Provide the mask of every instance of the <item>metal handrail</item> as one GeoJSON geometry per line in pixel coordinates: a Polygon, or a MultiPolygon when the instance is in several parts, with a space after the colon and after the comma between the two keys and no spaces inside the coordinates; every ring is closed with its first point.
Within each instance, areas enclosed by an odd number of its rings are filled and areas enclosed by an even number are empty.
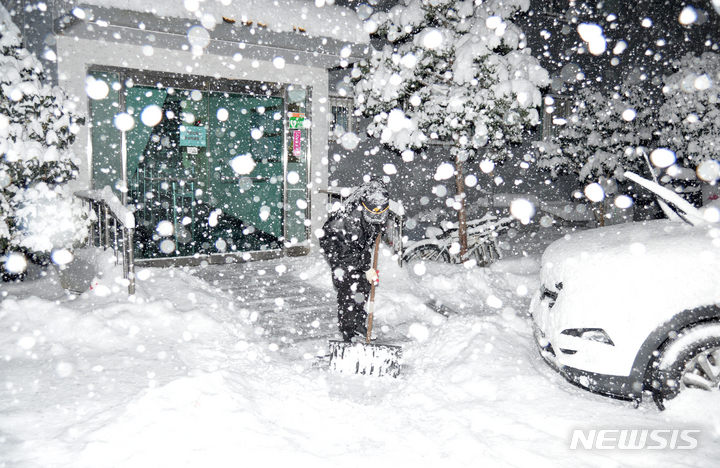
{"type": "Polygon", "coordinates": [[[127,210],[107,185],[103,190],[75,191],[75,196],[79,198],[95,212],[96,216],[91,227],[91,231],[87,241],[87,246],[103,247],[103,249],[112,248],[114,252],[117,265],[122,250],[123,274],[128,281],[128,295],[135,295],[134,246],[133,238],[135,227],[135,216],[127,210]]]}

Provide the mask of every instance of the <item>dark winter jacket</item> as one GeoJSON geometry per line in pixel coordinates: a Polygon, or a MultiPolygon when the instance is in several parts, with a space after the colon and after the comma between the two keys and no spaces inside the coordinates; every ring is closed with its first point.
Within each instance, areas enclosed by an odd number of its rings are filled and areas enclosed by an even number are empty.
{"type": "Polygon", "coordinates": [[[358,202],[347,204],[331,214],[323,228],[324,234],[319,240],[325,255],[333,271],[339,268],[345,270],[351,266],[364,272],[372,266],[372,258],[375,238],[386,227],[382,225],[372,224],[365,220],[362,214],[362,206],[358,202]]]}

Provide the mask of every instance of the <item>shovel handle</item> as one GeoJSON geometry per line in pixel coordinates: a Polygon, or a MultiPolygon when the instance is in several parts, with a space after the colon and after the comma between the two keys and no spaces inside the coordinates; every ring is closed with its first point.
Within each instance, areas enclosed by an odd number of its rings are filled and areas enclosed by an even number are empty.
{"type": "MultiPolygon", "coordinates": [[[[369,307],[368,320],[366,343],[371,343],[371,336],[373,320],[374,308],[375,286],[375,282],[372,282],[371,287],[369,307]]],[[[373,261],[373,269],[377,271],[378,256],[379,246],[381,238],[381,232],[377,236],[375,243],[373,261]]]]}

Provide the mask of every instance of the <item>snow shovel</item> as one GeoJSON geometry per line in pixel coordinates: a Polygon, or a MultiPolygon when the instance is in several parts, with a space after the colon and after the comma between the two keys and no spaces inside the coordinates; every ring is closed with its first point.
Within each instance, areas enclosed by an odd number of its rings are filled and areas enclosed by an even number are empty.
{"type": "MultiPolygon", "coordinates": [[[[330,369],[338,372],[368,375],[397,377],[400,373],[402,353],[402,347],[384,344],[372,343],[371,338],[374,308],[375,282],[372,282],[368,312],[367,335],[365,343],[360,342],[330,341],[330,369]]],[[[381,237],[379,233],[375,242],[373,264],[373,269],[377,270],[378,252],[381,237]]]]}

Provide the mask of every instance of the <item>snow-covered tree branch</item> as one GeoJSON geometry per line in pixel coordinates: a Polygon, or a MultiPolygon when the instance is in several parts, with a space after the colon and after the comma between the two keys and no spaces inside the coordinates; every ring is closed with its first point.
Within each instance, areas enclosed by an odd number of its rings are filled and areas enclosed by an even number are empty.
{"type": "Polygon", "coordinates": [[[665,103],[660,107],[659,116],[661,126],[660,144],[674,151],[678,161],[683,166],[694,168],[706,160],[720,159],[720,90],[716,81],[720,75],[720,55],[711,52],[707,52],[698,57],[689,54],[674,62],[677,72],[667,77],[663,89],[665,103]]]}
{"type": "MultiPolygon", "coordinates": [[[[554,118],[559,132],[547,140],[534,143],[537,153],[539,167],[550,170],[553,175],[564,172],[577,174],[580,181],[596,180],[601,177],[622,179],[625,171],[636,170],[645,164],[643,154],[652,143],[656,126],[653,102],[641,85],[625,83],[620,90],[608,95],[591,86],[580,88],[574,98],[569,116],[565,118],[554,118]]],[[[552,112],[554,104],[552,97],[546,97],[546,111],[552,112]]]]}
{"type": "Polygon", "coordinates": [[[512,21],[514,16],[529,9],[529,0],[471,2],[451,0],[406,0],[386,13],[377,13],[368,20],[389,42],[368,61],[360,64],[353,70],[357,112],[373,118],[368,133],[402,154],[405,161],[411,161],[415,153],[436,141],[450,143],[450,155],[454,163],[458,198],[460,202],[459,219],[462,249],[466,248],[464,229],[463,162],[478,156],[495,161],[502,161],[511,155],[510,144],[520,142],[523,136],[540,122],[538,108],[542,104],[540,88],[549,85],[548,73],[525,47],[524,34],[512,21]]]}

